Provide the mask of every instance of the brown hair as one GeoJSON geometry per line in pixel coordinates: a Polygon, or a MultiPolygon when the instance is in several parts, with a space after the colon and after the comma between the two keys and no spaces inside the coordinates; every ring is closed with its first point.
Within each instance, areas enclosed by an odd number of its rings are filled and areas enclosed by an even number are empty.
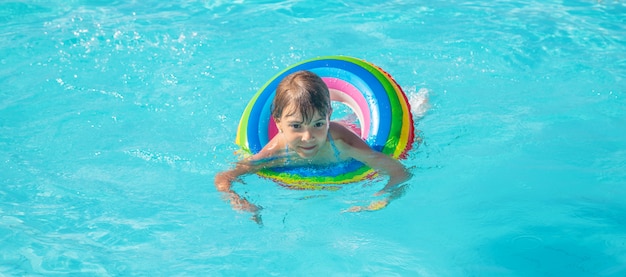
{"type": "Polygon", "coordinates": [[[301,113],[304,123],[310,123],[315,112],[318,112],[321,116],[326,117],[331,111],[331,105],[329,89],[322,79],[317,75],[309,71],[298,71],[285,77],[279,84],[277,88],[275,97],[272,103],[272,116],[277,122],[281,118],[285,108],[292,104],[297,108],[293,111],[286,111],[292,114],[298,111],[301,113]]]}

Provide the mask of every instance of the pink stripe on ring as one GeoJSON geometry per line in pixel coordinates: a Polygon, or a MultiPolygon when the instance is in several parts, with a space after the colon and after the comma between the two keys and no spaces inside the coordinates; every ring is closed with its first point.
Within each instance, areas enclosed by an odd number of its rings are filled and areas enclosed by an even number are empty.
{"type": "Polygon", "coordinates": [[[331,99],[333,101],[338,101],[344,103],[352,109],[358,117],[361,128],[361,133],[360,135],[363,140],[367,139],[369,134],[371,122],[371,117],[370,119],[371,112],[367,101],[361,92],[351,84],[343,80],[332,77],[322,77],[323,80],[327,85],[330,91],[331,99]]]}

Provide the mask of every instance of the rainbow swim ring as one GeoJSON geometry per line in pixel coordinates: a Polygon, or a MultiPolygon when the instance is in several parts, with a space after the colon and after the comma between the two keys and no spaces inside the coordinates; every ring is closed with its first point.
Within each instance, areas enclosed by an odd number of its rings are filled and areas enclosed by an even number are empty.
{"type": "MultiPolygon", "coordinates": [[[[329,88],[332,101],[338,101],[350,107],[357,117],[360,125],[360,137],[373,149],[398,159],[403,158],[411,147],[414,139],[413,121],[408,100],[401,88],[388,73],[373,64],[356,58],[344,56],[327,56],[307,60],[288,67],[268,81],[252,98],[245,109],[239,123],[236,141],[246,155],[256,154],[278,133],[276,125],[271,115],[271,105],[279,82],[288,75],[296,71],[307,70],[318,74],[329,88]]],[[[293,188],[310,189],[318,189],[325,185],[336,185],[360,181],[375,176],[375,171],[357,160],[345,165],[321,169],[300,168],[274,168],[261,170],[258,174],[293,188]]]]}

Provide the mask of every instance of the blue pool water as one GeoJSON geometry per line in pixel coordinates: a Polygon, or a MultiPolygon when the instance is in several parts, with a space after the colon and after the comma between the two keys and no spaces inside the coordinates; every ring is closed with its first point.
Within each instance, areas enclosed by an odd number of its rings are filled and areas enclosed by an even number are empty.
{"type": "Polygon", "coordinates": [[[626,2],[620,0],[392,1],[174,1],[21,1],[0,2],[0,275],[173,276],[573,276],[626,276],[626,2]],[[335,192],[293,191],[252,175],[233,188],[263,208],[261,227],[223,201],[212,183],[214,175],[235,161],[235,133],[239,117],[251,96],[272,76],[289,65],[313,57],[339,54],[363,58],[387,70],[416,102],[428,93],[429,109],[415,122],[421,142],[403,162],[414,174],[403,197],[377,212],[343,213],[350,206],[369,203],[384,181],[353,184],[335,192]]]}

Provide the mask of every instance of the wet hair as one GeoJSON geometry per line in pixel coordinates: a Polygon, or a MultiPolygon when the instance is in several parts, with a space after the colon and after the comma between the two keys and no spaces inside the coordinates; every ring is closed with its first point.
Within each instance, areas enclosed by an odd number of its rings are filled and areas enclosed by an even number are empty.
{"type": "Polygon", "coordinates": [[[272,103],[272,109],[271,113],[273,118],[277,121],[282,117],[283,112],[287,112],[291,115],[300,112],[304,122],[308,124],[313,120],[313,116],[317,111],[322,117],[326,117],[331,111],[331,103],[329,89],[322,79],[317,75],[309,71],[298,71],[285,77],[279,84],[277,88],[275,97],[272,103]],[[292,111],[285,111],[284,109],[290,105],[297,108],[292,111]]]}

